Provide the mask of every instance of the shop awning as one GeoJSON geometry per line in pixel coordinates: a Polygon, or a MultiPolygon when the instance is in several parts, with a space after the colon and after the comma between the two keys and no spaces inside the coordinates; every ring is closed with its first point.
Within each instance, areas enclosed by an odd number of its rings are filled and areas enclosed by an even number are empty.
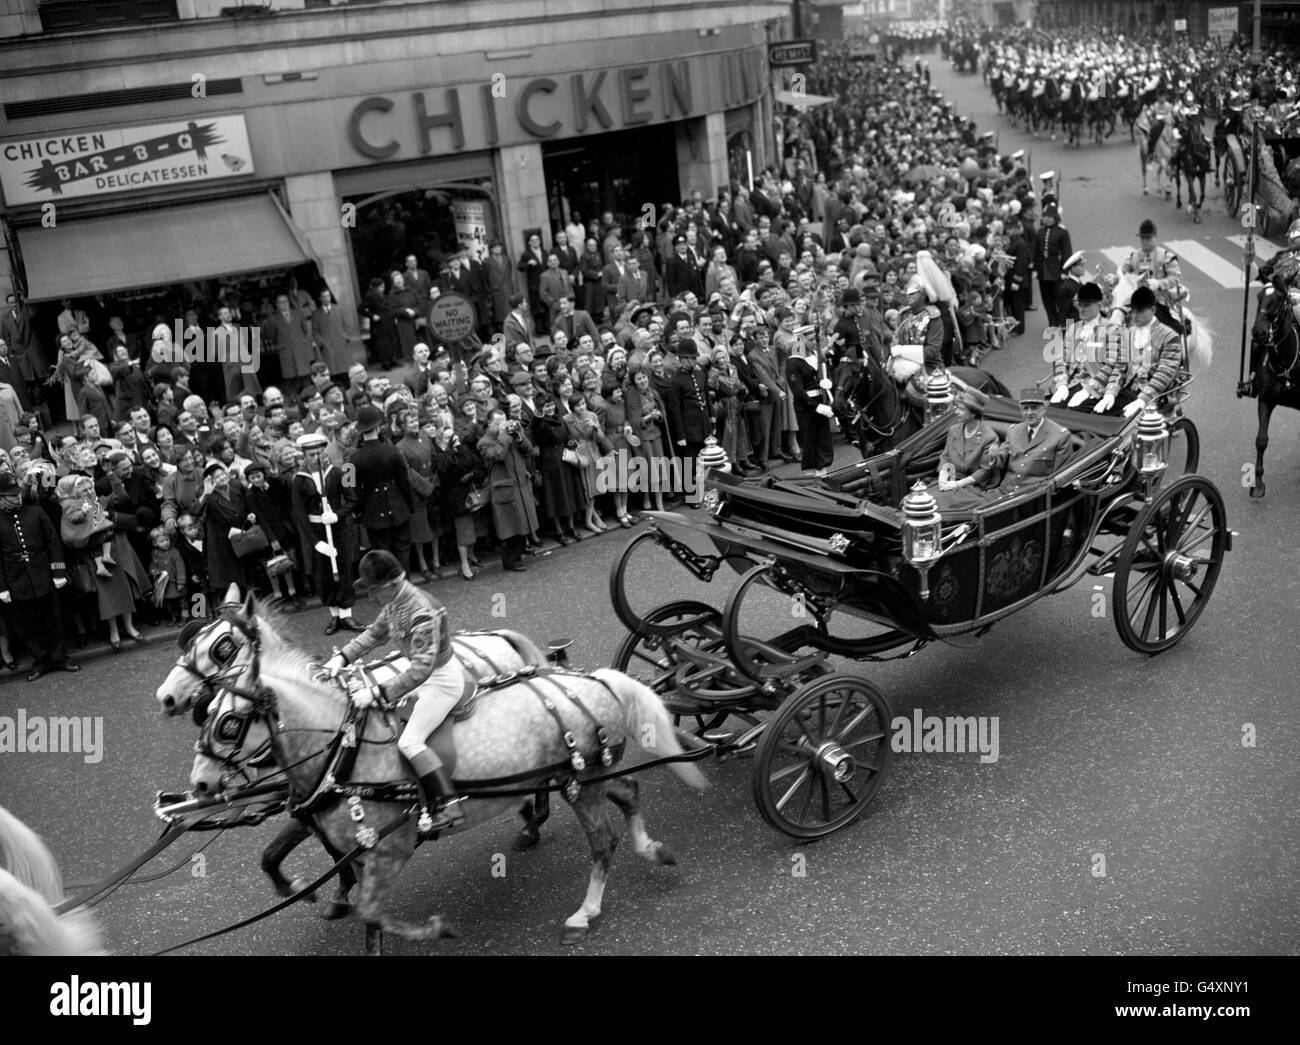
{"type": "Polygon", "coordinates": [[[306,241],[277,200],[268,193],[161,209],[62,221],[52,228],[20,228],[18,232],[31,300],[40,301],[170,284],[301,264],[310,259],[306,241]]]}
{"type": "Polygon", "coordinates": [[[794,106],[800,108],[813,108],[835,101],[831,97],[808,94],[797,94],[789,90],[782,90],[776,93],[776,101],[781,104],[794,106]]]}

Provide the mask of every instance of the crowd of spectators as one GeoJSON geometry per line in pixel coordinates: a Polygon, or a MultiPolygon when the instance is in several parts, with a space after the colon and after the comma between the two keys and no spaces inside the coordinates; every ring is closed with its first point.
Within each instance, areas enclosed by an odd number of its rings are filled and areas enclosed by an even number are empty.
{"type": "MultiPolygon", "coordinates": [[[[261,324],[263,365],[253,374],[234,364],[190,368],[176,358],[172,326],[160,321],[145,347],[115,333],[102,351],[90,343],[74,302],[66,303],[53,377],[18,372],[38,347],[28,341],[0,348],[20,364],[0,389],[0,474],[12,474],[23,506],[39,506],[58,539],[49,561],[66,563],[66,581],[52,601],[77,643],[101,633],[116,647],[139,636],[137,621],[163,622],[210,614],[231,581],[297,603],[324,593],[313,554],[321,512],[294,495],[294,480],[330,464],[344,473],[375,440],[396,450],[405,468],[375,497],[345,498],[359,545],[392,548],[419,580],[432,581],[445,563],[467,581],[490,552],[515,571],[549,539],[563,546],[635,522],[634,511],[693,504],[692,464],[712,436],[738,474],[752,477],[791,461],[810,474],[831,465],[831,407],[825,377],[846,355],[888,355],[904,287],[927,250],[950,279],[950,358],[977,361],[1023,327],[1034,264],[1033,186],[1019,157],[1005,157],[930,86],[927,63],[860,62],[831,42],[808,78],[809,91],[833,99],[820,108],[787,108],[778,125],[781,161],[709,199],[699,190],[657,208],[650,224],[641,201],[625,201],[628,221],[612,213],[533,236],[517,259],[495,242],[481,261],[464,250],[428,261],[408,256],[402,270],[371,281],[357,317],[340,317],[329,296],[286,286],[269,316],[217,301],[211,317],[188,313],[180,326],[261,324]],[[444,345],[434,336],[429,307],[449,290],[473,300],[481,323],[465,340],[444,345]],[[75,430],[54,437],[34,411],[61,393],[75,430]],[[307,467],[302,437],[321,438],[307,467]]],[[[13,666],[14,613],[0,638],[0,659],[13,666]]],[[[22,340],[21,301],[10,303],[9,340],[22,340]]]]}

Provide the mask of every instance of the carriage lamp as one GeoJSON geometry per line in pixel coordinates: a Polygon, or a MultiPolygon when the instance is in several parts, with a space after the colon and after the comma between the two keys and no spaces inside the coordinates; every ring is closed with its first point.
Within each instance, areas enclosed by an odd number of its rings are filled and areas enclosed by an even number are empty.
{"type": "Polygon", "coordinates": [[[1139,421],[1137,433],[1133,442],[1133,464],[1144,477],[1154,477],[1163,471],[1167,465],[1169,442],[1169,432],[1166,420],[1154,406],[1150,404],[1142,414],[1139,421]]]}
{"type": "Polygon", "coordinates": [[[715,512],[721,502],[716,488],[705,489],[705,482],[712,471],[730,472],[730,463],[725,451],[719,444],[713,435],[706,437],[703,449],[697,459],[697,473],[696,488],[701,494],[701,507],[708,512],[715,512]]]}
{"type": "Polygon", "coordinates": [[[950,411],[955,403],[951,384],[947,371],[939,370],[929,377],[926,387],[926,400],[924,421],[927,425],[942,417],[950,411]]]}
{"type": "Polygon", "coordinates": [[[942,518],[937,509],[937,502],[927,491],[924,484],[918,481],[902,502],[903,519],[902,524],[903,553],[905,560],[919,572],[921,584],[920,596],[924,600],[929,598],[928,570],[942,555],[942,518]]]}

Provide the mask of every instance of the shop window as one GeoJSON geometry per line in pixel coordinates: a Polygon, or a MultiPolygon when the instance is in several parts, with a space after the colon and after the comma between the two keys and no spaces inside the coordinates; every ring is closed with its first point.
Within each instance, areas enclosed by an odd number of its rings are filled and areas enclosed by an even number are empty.
{"type": "Polygon", "coordinates": [[[48,32],[106,28],[132,25],[141,23],[178,20],[176,0],[54,0],[38,5],[43,29],[48,32]]]}

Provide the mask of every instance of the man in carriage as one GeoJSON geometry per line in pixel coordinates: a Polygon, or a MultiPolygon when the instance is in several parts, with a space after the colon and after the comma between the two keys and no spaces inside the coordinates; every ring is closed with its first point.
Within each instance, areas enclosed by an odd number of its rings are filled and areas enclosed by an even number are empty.
{"type": "Polygon", "coordinates": [[[1096,282],[1085,282],[1080,286],[1077,296],[1079,319],[1064,328],[1058,351],[1053,354],[1053,375],[1050,402],[1054,404],[1066,402],[1072,409],[1099,400],[1105,392],[1109,364],[1113,362],[1118,349],[1122,329],[1111,323],[1102,313],[1103,291],[1096,282]]]}
{"type": "Polygon", "coordinates": [[[1096,413],[1119,413],[1127,418],[1149,406],[1160,403],[1163,397],[1179,380],[1183,371],[1183,341],[1171,328],[1156,320],[1157,303],[1154,291],[1148,286],[1140,286],[1133,293],[1130,303],[1130,314],[1123,354],[1106,366],[1106,382],[1104,394],[1093,408],[1096,413]]]}

